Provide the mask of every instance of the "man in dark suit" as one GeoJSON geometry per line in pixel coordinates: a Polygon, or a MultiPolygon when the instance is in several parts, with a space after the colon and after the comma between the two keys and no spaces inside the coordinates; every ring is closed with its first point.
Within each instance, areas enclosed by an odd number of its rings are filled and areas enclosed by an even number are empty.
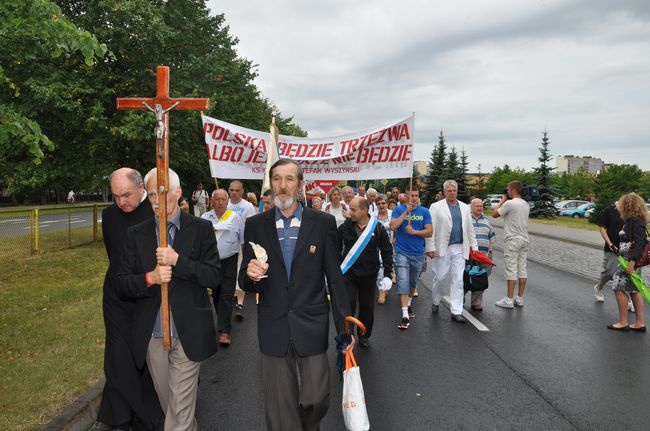
{"type": "Polygon", "coordinates": [[[297,202],[304,184],[301,167],[290,159],[281,159],[271,167],[270,173],[275,209],[247,218],[245,230],[245,244],[239,278],[240,285],[244,290],[259,293],[258,320],[258,337],[262,358],[262,370],[264,382],[266,423],[268,430],[317,430],[329,406],[329,367],[327,357],[330,306],[328,302],[325,277],[331,294],[331,308],[337,332],[341,330],[344,317],[349,314],[349,304],[341,272],[338,236],[334,216],[304,207],[297,202]],[[265,248],[268,259],[265,263],[258,260],[264,253],[258,250],[257,259],[250,242],[265,248]]]}
{"type": "Polygon", "coordinates": [[[109,181],[114,203],[102,211],[102,227],[104,243],[109,260],[109,266],[104,280],[102,304],[106,335],[105,339],[104,368],[106,380],[96,422],[90,429],[94,431],[115,429],[120,430],[129,430],[135,417],[148,429],[154,428],[162,418],[162,411],[150,377],[146,369],[138,370],[133,359],[131,340],[132,317],[135,306],[135,301],[122,299],[117,295],[115,278],[121,259],[127,228],[153,218],[153,212],[147,199],[142,177],[138,171],[130,168],[119,168],[110,175],[109,181]]]}
{"type": "MultiPolygon", "coordinates": [[[[165,417],[165,429],[196,430],[195,410],[200,362],[214,354],[218,348],[211,305],[206,289],[218,285],[220,281],[220,261],[213,229],[211,223],[182,212],[178,205],[181,189],[177,174],[169,169],[169,190],[167,194],[168,247],[158,247],[158,222],[157,217],[129,229],[118,277],[120,294],[136,300],[133,325],[134,355],[137,366],[143,367],[146,359],[165,417]],[[160,286],[161,282],[169,282],[170,321],[172,340],[171,351],[165,352],[162,345],[161,302],[160,286]]],[[[145,177],[145,185],[150,202],[157,216],[158,203],[156,169],[152,169],[145,177]]]]}

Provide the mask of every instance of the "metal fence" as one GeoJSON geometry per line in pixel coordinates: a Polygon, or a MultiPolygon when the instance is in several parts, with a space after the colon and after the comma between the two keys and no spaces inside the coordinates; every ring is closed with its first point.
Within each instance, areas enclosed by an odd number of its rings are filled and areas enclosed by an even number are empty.
{"type": "Polygon", "coordinates": [[[102,240],[102,233],[100,224],[101,210],[110,204],[93,204],[91,205],[73,205],[44,207],[21,209],[0,210],[0,257],[4,258],[34,255],[50,251],[58,250],[75,247],[80,245],[102,240]]]}

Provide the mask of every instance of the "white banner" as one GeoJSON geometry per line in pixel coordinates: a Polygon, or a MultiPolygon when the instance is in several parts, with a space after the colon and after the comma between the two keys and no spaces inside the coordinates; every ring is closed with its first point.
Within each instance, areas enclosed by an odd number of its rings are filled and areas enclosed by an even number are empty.
{"type": "MultiPolygon", "coordinates": [[[[301,164],[305,179],[314,180],[344,179],[346,180],[400,178],[407,178],[412,175],[413,165],[413,145],[414,117],[410,116],[404,120],[382,127],[330,138],[304,138],[280,135],[278,145],[280,157],[293,159],[301,164]]],[[[251,179],[263,179],[266,161],[269,133],[248,129],[209,117],[203,116],[204,135],[211,173],[216,178],[251,179]]]]}

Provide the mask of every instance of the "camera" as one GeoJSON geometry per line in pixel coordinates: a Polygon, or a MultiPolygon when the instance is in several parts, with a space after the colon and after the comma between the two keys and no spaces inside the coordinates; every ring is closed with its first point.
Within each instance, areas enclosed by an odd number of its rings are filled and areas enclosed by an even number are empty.
{"type": "MultiPolygon", "coordinates": [[[[534,186],[522,185],[522,199],[529,201],[536,201],[541,199],[541,195],[538,187],[534,186]]],[[[511,199],[507,192],[507,188],[502,192],[507,198],[508,200],[511,199]]]]}

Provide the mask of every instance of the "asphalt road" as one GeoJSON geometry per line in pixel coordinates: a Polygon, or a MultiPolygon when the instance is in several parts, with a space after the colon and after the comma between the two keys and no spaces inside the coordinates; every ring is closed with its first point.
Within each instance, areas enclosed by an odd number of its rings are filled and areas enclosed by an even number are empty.
{"type": "MultiPolygon", "coordinates": [[[[451,322],[448,307],[441,307],[438,315],[431,314],[430,273],[423,274],[419,286],[420,296],[414,302],[415,317],[408,331],[397,330],[400,313],[397,296],[392,292],[386,305],[377,306],[371,348],[355,350],[361,371],[372,430],[571,430],[650,430],[650,411],[646,406],[650,396],[650,370],[645,361],[650,358],[649,335],[638,333],[619,333],[607,330],[605,326],[618,318],[612,291],[607,291],[605,303],[595,303],[592,280],[529,261],[529,280],[524,307],[507,310],[492,305],[505,294],[505,285],[500,266],[503,257],[497,252],[495,256],[498,265],[491,276],[491,286],[485,293],[483,313],[473,313],[489,330],[480,332],[474,325],[451,322]]],[[[245,322],[233,322],[233,345],[222,349],[202,365],[197,414],[199,429],[256,430],[265,428],[254,297],[248,295],[245,322]]],[[[321,430],[344,430],[340,406],[342,385],[334,368],[334,351],[331,345],[331,404],[321,430]]]]}
{"type": "MultiPolygon", "coordinates": [[[[39,224],[42,232],[50,232],[60,230],[68,229],[68,222],[74,228],[92,225],[92,217],[93,213],[90,209],[89,211],[79,212],[53,214],[41,213],[39,219],[39,224]]],[[[29,235],[29,218],[25,216],[0,218],[0,237],[7,237],[29,235]]]]}

